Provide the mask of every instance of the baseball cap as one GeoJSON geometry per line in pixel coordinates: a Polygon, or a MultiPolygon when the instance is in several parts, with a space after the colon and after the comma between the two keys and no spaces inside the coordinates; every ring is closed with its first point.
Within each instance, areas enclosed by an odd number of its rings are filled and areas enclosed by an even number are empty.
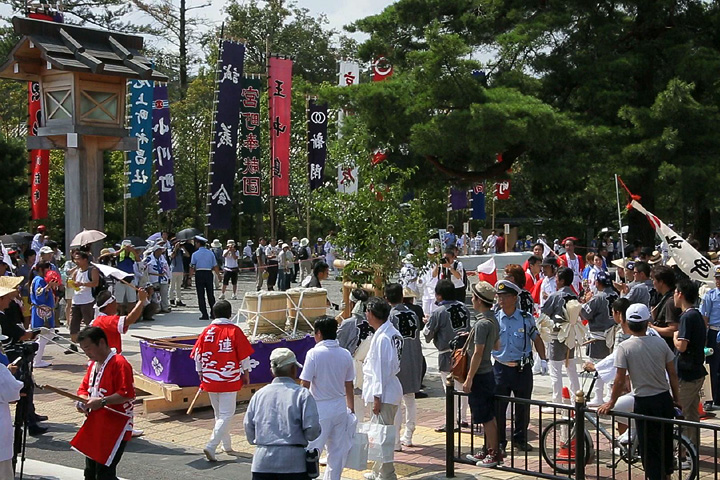
{"type": "Polygon", "coordinates": [[[651,320],[651,316],[650,312],[647,306],[643,304],[637,303],[629,306],[626,312],[626,318],[628,322],[638,323],[651,320]]]}
{"type": "Polygon", "coordinates": [[[40,249],[39,253],[42,255],[43,254],[53,253],[54,252],[53,249],[48,246],[44,246],[40,249]]]}
{"type": "Polygon", "coordinates": [[[603,285],[604,286],[610,286],[612,285],[612,281],[610,277],[603,271],[596,273],[596,281],[603,285]]]}
{"type": "Polygon", "coordinates": [[[121,242],[121,246],[132,246],[132,241],[130,239],[126,239],[121,242]]]}
{"type": "Polygon", "coordinates": [[[516,296],[520,294],[521,290],[517,285],[510,281],[506,280],[501,280],[496,283],[495,289],[495,293],[500,294],[511,294],[516,296]]]}
{"type": "Polygon", "coordinates": [[[714,267],[714,275],[715,277],[719,277],[720,275],[720,265],[718,265],[714,267]]]}
{"type": "Polygon", "coordinates": [[[495,290],[491,284],[485,281],[480,281],[472,285],[471,289],[473,294],[479,298],[489,303],[493,303],[495,295],[495,290]]]}
{"type": "Polygon", "coordinates": [[[280,368],[289,365],[294,364],[301,369],[303,365],[298,362],[294,352],[287,348],[276,348],[271,352],[270,357],[270,362],[271,368],[280,368]]]}

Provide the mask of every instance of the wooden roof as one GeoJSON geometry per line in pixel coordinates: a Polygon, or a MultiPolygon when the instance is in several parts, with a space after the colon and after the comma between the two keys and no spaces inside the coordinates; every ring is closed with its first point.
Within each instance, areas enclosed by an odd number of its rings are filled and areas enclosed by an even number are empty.
{"type": "Polygon", "coordinates": [[[160,81],[167,81],[168,77],[152,68],[150,61],[139,53],[143,46],[143,37],[103,30],[22,17],[14,17],[12,21],[15,33],[24,36],[13,49],[7,61],[0,66],[0,78],[8,78],[20,80],[37,80],[46,63],[50,64],[52,69],[67,71],[99,74],[127,78],[160,81]]]}

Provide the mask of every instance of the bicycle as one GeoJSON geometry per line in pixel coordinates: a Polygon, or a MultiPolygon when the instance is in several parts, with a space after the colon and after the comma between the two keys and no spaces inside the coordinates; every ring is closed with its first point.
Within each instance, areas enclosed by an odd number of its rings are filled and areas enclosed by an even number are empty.
{"type": "MultiPolygon", "coordinates": [[[[565,474],[573,474],[576,469],[576,452],[577,444],[575,436],[575,418],[566,416],[554,421],[543,429],[540,440],[540,448],[542,456],[548,464],[554,469],[565,474]]],[[[697,449],[693,443],[685,436],[681,434],[676,424],[673,428],[673,448],[674,470],[673,475],[680,474],[676,477],[680,480],[697,480],[699,469],[699,459],[697,449]]],[[[611,459],[607,466],[615,470],[622,460],[628,465],[640,463],[639,444],[637,435],[633,435],[632,441],[628,444],[621,443],[608,432],[593,412],[586,412],[584,416],[586,421],[591,425],[614,447],[611,459]]],[[[586,427],[584,434],[585,458],[585,466],[593,461],[595,453],[592,436],[586,427]]],[[[585,398],[590,398],[597,378],[597,373],[595,373],[585,398]]]]}

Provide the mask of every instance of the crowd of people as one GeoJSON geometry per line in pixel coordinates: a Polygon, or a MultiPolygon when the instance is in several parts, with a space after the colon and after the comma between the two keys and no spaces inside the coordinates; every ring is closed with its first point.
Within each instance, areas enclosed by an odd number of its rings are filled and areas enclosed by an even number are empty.
{"type": "MultiPolygon", "coordinates": [[[[320,452],[327,452],[325,479],[340,479],[359,422],[396,427],[394,451],[413,446],[417,417],[416,398],[423,397],[422,386],[426,368],[421,341],[435,345],[443,387],[449,378],[455,389],[469,394],[459,408],[455,425],[443,425],[438,431],[482,425],[486,445],[469,458],[481,467],[493,467],[502,462],[509,445],[523,452],[534,449],[528,439],[530,407],[515,403],[514,429],[507,433],[507,403],[495,397],[533,398],[533,375],[551,375],[553,401],[560,404],[566,377],[572,391],[579,390],[578,370],[597,370],[597,388],[589,404],[605,414],[613,409],[672,419],[678,404],[686,420],[697,421],[706,363],[710,364],[711,393],[705,410],[720,408],[720,352],[714,353],[720,328],[720,265],[715,269],[716,289],[701,288],[655,250],[629,248],[630,258],[605,257],[601,251],[577,255],[575,237],[564,238],[560,254],[541,241],[531,246],[531,254],[524,265],[510,264],[494,274],[467,272],[459,258],[458,238],[449,229],[440,241],[431,241],[425,261],[406,255],[396,283],[388,283],[380,296],[359,288],[351,292],[349,318],[324,316],[314,322],[315,345],[301,366],[292,351],[280,347],[269,356],[274,381],[253,395],[243,422],[248,441],[257,446],[252,464],[253,478],[307,478],[307,462],[320,452]],[[467,355],[468,372],[462,377],[453,371],[457,351],[467,355]]],[[[78,345],[91,361],[78,393],[85,400],[77,408],[89,417],[106,406],[131,417],[134,394],[126,360],[122,356],[122,333],[150,312],[168,312],[172,305],[182,305],[181,286],[194,280],[203,321],[212,319],[197,340],[192,352],[203,391],[209,392],[216,423],[203,453],[209,461],[215,461],[217,448],[232,451],[230,431],[238,391],[248,384],[253,346],[233,320],[231,304],[224,298],[231,282],[235,299],[238,271],[244,264],[256,270],[257,288],[287,289],[292,281],[319,288],[331,272],[333,247],[309,248],[309,240],[293,238],[292,243],[261,239],[256,249],[250,239],[241,253],[232,239],[224,245],[197,235],[191,242],[175,241],[164,234],[142,251],[126,240],[115,250],[103,249],[96,261],[129,273],[124,280],[101,274],[87,248],[74,249],[69,260],[59,267],[60,257],[42,229],[43,244],[23,254],[24,261],[0,276],[0,326],[8,344],[35,339],[38,345],[34,367],[44,368],[43,347],[53,340],[59,289],[70,295],[70,350],[78,345]],[[222,282],[221,299],[214,301],[215,282],[222,282]]],[[[666,454],[672,443],[647,442],[646,438],[667,436],[670,429],[653,421],[639,429],[641,456],[649,478],[659,478],[673,467],[671,462],[647,462],[666,454]]],[[[119,446],[110,464],[87,460],[88,478],[113,478],[126,443],[134,432],[130,421],[119,434],[119,446]]],[[[366,479],[395,479],[396,475],[392,461],[377,462],[366,479]]],[[[42,417],[31,408],[28,417],[30,434],[43,434],[42,417]]]]}

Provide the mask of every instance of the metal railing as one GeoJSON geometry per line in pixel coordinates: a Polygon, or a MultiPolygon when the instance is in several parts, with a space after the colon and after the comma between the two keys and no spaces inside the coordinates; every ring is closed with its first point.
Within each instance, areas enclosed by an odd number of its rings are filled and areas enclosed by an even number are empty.
{"type": "MultiPolygon", "coordinates": [[[[508,402],[507,424],[511,432],[515,430],[517,405],[524,405],[531,410],[527,441],[534,447],[532,451],[516,451],[514,437],[509,433],[503,463],[494,468],[510,472],[553,480],[573,479],[582,480],[586,478],[632,480],[646,478],[644,463],[651,469],[656,465],[673,469],[671,478],[675,480],[719,480],[720,466],[717,460],[720,425],[648,416],[626,412],[614,411],[604,417],[586,406],[585,393],[580,391],[571,405],[511,397],[495,396],[496,400],[508,402]],[[663,435],[648,437],[648,428],[652,434],[654,428],[664,428],[672,430],[672,453],[668,459],[663,455],[643,461],[642,453],[657,446],[661,452],[670,450],[663,435]],[[691,440],[695,429],[699,430],[700,446],[691,440]],[[620,425],[626,425],[625,435],[621,435],[620,425]],[[639,436],[645,438],[642,446],[639,441],[639,436]],[[645,435],[637,435],[639,429],[645,435]]],[[[465,457],[478,451],[482,444],[481,427],[471,424],[469,429],[461,427],[461,398],[469,395],[454,390],[453,382],[448,382],[446,392],[446,477],[455,477],[455,463],[474,464],[465,457]]]]}

